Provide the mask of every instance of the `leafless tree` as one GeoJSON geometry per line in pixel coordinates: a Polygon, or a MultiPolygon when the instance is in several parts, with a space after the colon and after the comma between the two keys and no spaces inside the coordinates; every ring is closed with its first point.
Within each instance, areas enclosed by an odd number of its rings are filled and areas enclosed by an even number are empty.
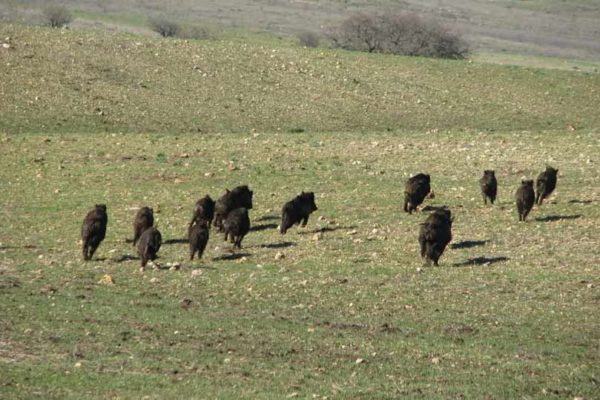
{"type": "Polygon", "coordinates": [[[70,23],[73,19],[71,12],[66,8],[62,6],[50,6],[45,8],[43,12],[44,17],[48,25],[54,28],[59,28],[70,23]]]}
{"type": "Polygon", "coordinates": [[[356,14],[349,17],[340,24],[329,29],[328,36],[335,47],[351,50],[397,54],[402,55],[421,56],[441,58],[462,59],[468,55],[468,46],[460,36],[431,19],[424,19],[412,13],[399,13],[401,14],[379,15],[356,14]]]}
{"type": "Polygon", "coordinates": [[[180,25],[170,20],[163,16],[158,17],[154,17],[149,19],[149,24],[151,29],[159,34],[163,37],[173,37],[177,35],[180,30],[180,25]]]}

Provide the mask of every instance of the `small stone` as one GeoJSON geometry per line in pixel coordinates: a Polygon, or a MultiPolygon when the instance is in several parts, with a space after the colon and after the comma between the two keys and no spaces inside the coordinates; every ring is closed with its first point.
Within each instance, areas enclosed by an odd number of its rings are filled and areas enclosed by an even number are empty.
{"type": "Polygon", "coordinates": [[[196,269],[191,271],[191,277],[195,277],[200,276],[203,272],[204,271],[200,269],[196,269]]]}
{"type": "Polygon", "coordinates": [[[115,283],[115,282],[111,275],[107,274],[106,274],[97,282],[100,284],[110,285],[114,285],[115,283]]]}
{"type": "Polygon", "coordinates": [[[358,358],[355,360],[355,364],[358,364],[356,365],[366,363],[366,360],[362,358],[358,358]]]}
{"type": "Polygon", "coordinates": [[[283,253],[279,252],[277,254],[276,252],[275,258],[276,260],[280,260],[286,257],[285,256],[283,253]]]}
{"type": "Polygon", "coordinates": [[[159,282],[159,279],[155,277],[154,277],[150,279],[150,283],[155,283],[159,282]]]}
{"type": "Polygon", "coordinates": [[[319,233],[315,233],[312,237],[312,240],[317,241],[321,240],[323,237],[323,233],[321,232],[317,232],[319,233]]]}

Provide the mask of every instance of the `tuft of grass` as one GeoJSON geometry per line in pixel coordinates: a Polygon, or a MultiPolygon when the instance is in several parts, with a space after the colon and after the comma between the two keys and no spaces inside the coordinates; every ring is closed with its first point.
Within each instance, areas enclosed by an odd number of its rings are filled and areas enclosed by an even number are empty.
{"type": "Polygon", "coordinates": [[[593,398],[597,392],[599,324],[598,240],[600,173],[596,165],[600,147],[597,131],[585,129],[482,133],[477,131],[326,132],[182,135],[178,133],[0,134],[0,220],[0,397],[5,398],[120,398],[285,398],[523,398],[593,398]],[[214,198],[237,184],[249,184],[255,193],[252,226],[241,251],[235,254],[213,229],[203,261],[188,262],[184,237],[195,200],[208,193],[214,198]],[[424,203],[426,207],[449,206],[455,216],[453,245],[443,254],[440,267],[423,267],[418,255],[417,232],[428,211],[408,215],[401,211],[403,182],[416,172],[430,172],[436,197],[424,203]],[[181,263],[181,270],[151,269],[141,275],[130,242],[135,207],[154,206],[156,220],[165,240],[158,264],[181,263]],[[547,163],[560,168],[557,190],[546,204],[533,210],[527,223],[518,223],[512,196],[522,176],[534,177],[547,163]],[[79,231],[84,214],[98,201],[108,204],[108,233],[93,262],[81,262],[79,231]],[[283,237],[276,230],[281,205],[301,190],[315,190],[318,208],[305,228],[294,227],[283,237]],[[482,205],[477,181],[483,169],[495,168],[499,183],[499,202],[492,207],[482,205]],[[111,275],[115,284],[103,284],[104,275],[111,275]]]}

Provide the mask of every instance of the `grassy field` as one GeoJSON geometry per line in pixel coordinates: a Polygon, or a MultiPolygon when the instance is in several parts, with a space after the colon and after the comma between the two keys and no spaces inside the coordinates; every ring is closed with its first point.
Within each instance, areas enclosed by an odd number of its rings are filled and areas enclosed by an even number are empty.
{"type": "Polygon", "coordinates": [[[281,398],[288,395],[303,398],[379,398],[402,397],[451,398],[593,398],[598,390],[599,343],[597,226],[600,219],[597,158],[600,148],[597,134],[550,132],[480,134],[453,132],[431,134],[403,132],[362,134],[345,132],[340,134],[172,135],[99,134],[95,135],[2,135],[0,170],[3,184],[0,235],[0,310],[2,314],[0,346],[0,397],[9,398],[234,398],[281,398]],[[235,253],[214,230],[202,262],[189,263],[183,238],[194,200],[207,193],[217,198],[224,188],[247,182],[255,192],[251,231],[241,252],[235,253]],[[431,172],[436,199],[426,202],[431,206],[448,205],[455,214],[453,245],[442,258],[440,268],[423,268],[418,255],[417,230],[426,213],[409,216],[401,211],[402,182],[417,171],[431,172]],[[161,248],[159,264],[182,263],[181,270],[154,269],[140,275],[129,239],[135,208],[143,204],[160,210],[156,219],[167,243],[161,248]],[[528,223],[518,223],[512,196],[522,175],[532,177],[548,163],[560,167],[559,187],[549,203],[534,209],[528,223]],[[106,202],[109,213],[109,233],[93,262],[82,262],[78,231],[84,214],[96,202],[106,202]],[[281,205],[301,190],[315,190],[319,208],[305,229],[294,229],[282,237],[276,230],[281,205]],[[500,184],[498,205],[483,207],[476,183],[482,169],[495,167],[500,184]],[[106,273],[114,279],[114,286],[100,283],[106,273]]]}
{"type": "Polygon", "coordinates": [[[9,37],[9,49],[0,48],[4,77],[0,82],[0,132],[170,132],[181,133],[321,131],[382,131],[404,129],[470,129],[487,131],[565,129],[596,129],[600,124],[597,106],[600,102],[600,74],[490,65],[486,62],[434,61],[422,58],[396,57],[297,47],[285,41],[259,35],[250,40],[237,39],[209,41],[164,40],[99,32],[63,31],[0,24],[0,38],[9,37]]]}
{"type": "Polygon", "coordinates": [[[482,62],[447,62],[302,49],[271,38],[202,42],[154,39],[104,33],[74,32],[0,25],[0,42],[10,37],[8,49],[1,47],[0,116],[0,398],[148,398],[340,398],[516,398],[597,398],[600,370],[598,225],[600,221],[598,74],[492,65],[482,62]],[[237,253],[214,230],[203,260],[190,263],[183,240],[195,200],[209,193],[214,198],[238,184],[248,184],[255,191],[252,230],[237,253]],[[424,267],[418,256],[417,229],[432,207],[447,205],[454,213],[453,240],[437,267],[424,267]],[[136,207],[152,206],[165,242],[156,268],[142,273],[130,242],[136,207]],[[527,223],[518,223],[512,197],[522,177],[535,177],[548,164],[559,168],[558,188],[548,202],[533,210],[527,223]],[[108,205],[108,234],[92,262],[82,262],[79,232],[85,212],[100,201],[108,205]],[[281,205],[302,190],[315,191],[318,208],[305,228],[294,228],[283,237],[276,231],[281,205]],[[427,210],[411,215],[402,212],[403,181],[417,172],[430,172],[435,198],[426,201],[427,210]],[[484,208],[477,182],[483,169],[495,169],[499,182],[499,203],[484,208]]]}

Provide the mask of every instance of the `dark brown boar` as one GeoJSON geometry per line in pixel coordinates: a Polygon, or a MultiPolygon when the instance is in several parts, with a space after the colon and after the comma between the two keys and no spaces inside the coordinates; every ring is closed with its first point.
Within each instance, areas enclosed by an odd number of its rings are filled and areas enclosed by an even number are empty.
{"type": "Polygon", "coordinates": [[[208,221],[198,218],[191,223],[189,227],[188,235],[190,254],[190,260],[193,260],[196,253],[198,253],[198,258],[201,258],[206,247],[209,239],[209,232],[208,221]]]}
{"type": "Polygon", "coordinates": [[[134,232],[133,245],[135,246],[141,235],[145,230],[154,225],[154,220],[153,209],[149,207],[141,207],[138,211],[135,217],[133,225],[134,232]]]}
{"type": "Polygon", "coordinates": [[[431,191],[430,182],[430,176],[427,174],[420,173],[408,179],[405,186],[404,211],[410,214],[420,205],[431,191]]]}
{"type": "Polygon", "coordinates": [[[157,254],[160,249],[162,242],[162,237],[160,231],[154,227],[150,227],[143,232],[140,237],[137,246],[138,254],[141,260],[141,268],[144,269],[146,265],[149,260],[154,260],[157,258],[157,254]]]}
{"type": "Polygon", "coordinates": [[[196,221],[201,220],[205,220],[210,228],[214,216],[215,206],[215,202],[208,194],[205,197],[198,200],[195,205],[192,218],[190,222],[189,227],[191,227],[196,221]]]}
{"type": "Polygon", "coordinates": [[[253,193],[246,184],[242,186],[239,186],[230,191],[228,190],[218,199],[215,205],[215,210],[214,225],[221,231],[223,231],[223,221],[227,216],[230,211],[239,208],[252,209],[253,205],[252,201],[253,193]]]}
{"type": "Polygon", "coordinates": [[[315,203],[315,197],[313,192],[303,192],[284,205],[282,209],[282,219],[280,229],[281,234],[285,234],[289,228],[296,224],[302,222],[301,226],[303,227],[307,224],[310,214],[318,209],[315,203]]]}
{"type": "Polygon", "coordinates": [[[549,166],[547,166],[545,171],[539,174],[536,181],[536,188],[537,194],[535,204],[542,205],[543,200],[549,196],[554,190],[556,186],[558,169],[555,169],[549,166]]]}
{"type": "Polygon", "coordinates": [[[83,256],[84,260],[90,260],[102,241],[104,240],[106,233],[108,220],[107,213],[107,208],[105,204],[97,204],[86,216],[83,221],[81,232],[81,234],[83,245],[83,256]]]}
{"type": "Polygon", "coordinates": [[[427,217],[424,223],[422,223],[419,233],[419,239],[421,257],[425,259],[427,264],[431,264],[438,265],[438,261],[445,249],[447,245],[452,239],[452,232],[451,234],[452,222],[451,211],[445,207],[437,210],[427,217]]]}
{"type": "Polygon", "coordinates": [[[250,231],[250,222],[247,209],[242,207],[230,211],[227,216],[223,221],[223,226],[225,233],[224,238],[226,242],[229,238],[234,247],[241,248],[241,243],[244,237],[250,231]]]}
{"type": "Polygon", "coordinates": [[[522,180],[520,187],[517,190],[515,194],[517,208],[519,217],[519,221],[525,221],[527,216],[531,210],[534,204],[535,199],[535,195],[533,187],[533,180],[522,180]]]}
{"type": "Polygon", "coordinates": [[[483,175],[480,179],[479,182],[484,202],[485,206],[487,204],[488,197],[492,205],[496,199],[497,195],[497,180],[495,176],[495,170],[485,170],[483,175]]]}

